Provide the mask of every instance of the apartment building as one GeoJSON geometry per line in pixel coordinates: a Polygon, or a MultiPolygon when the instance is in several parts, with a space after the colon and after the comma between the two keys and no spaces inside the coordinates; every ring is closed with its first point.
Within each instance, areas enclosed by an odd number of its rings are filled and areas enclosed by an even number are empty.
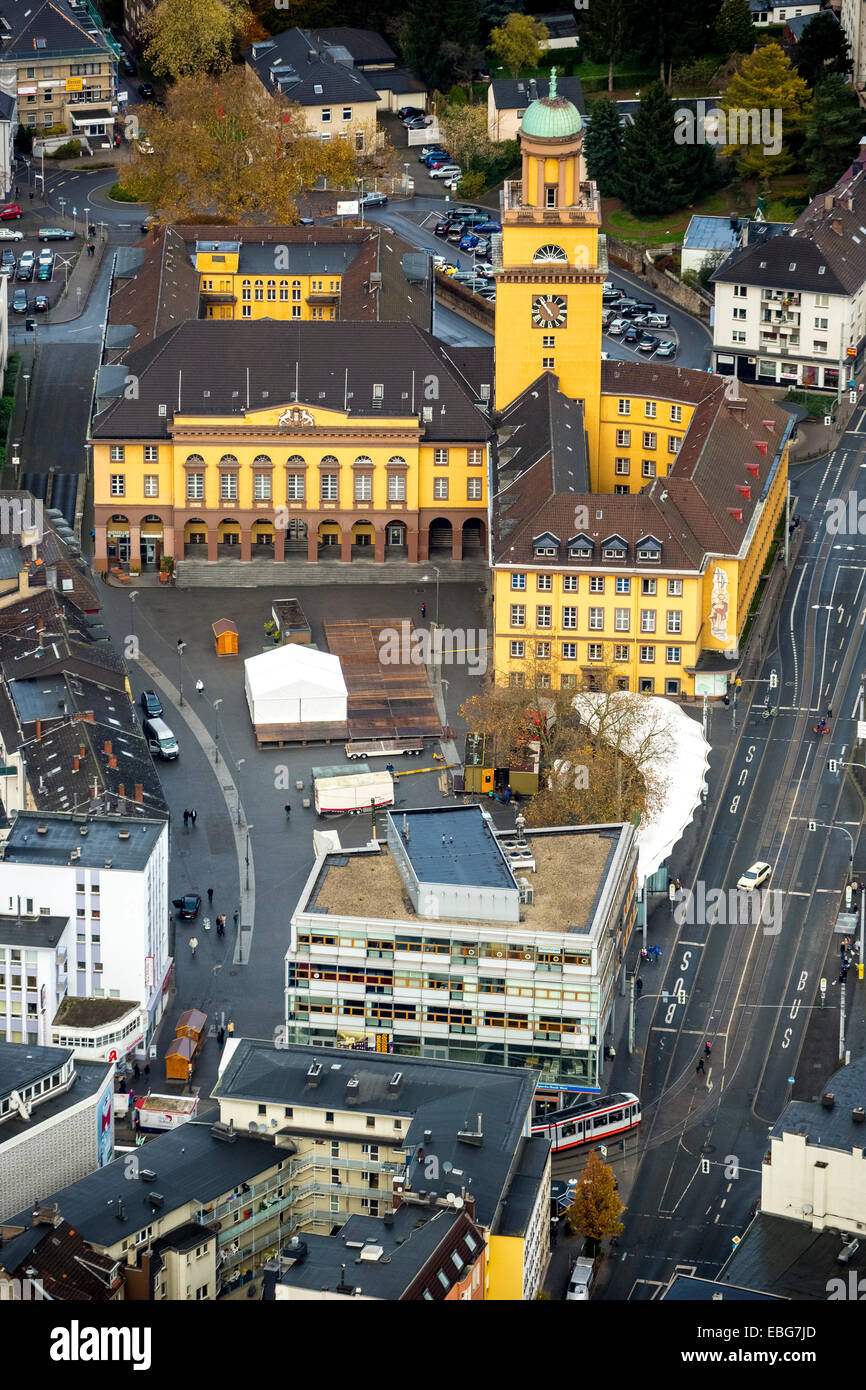
{"type": "Polygon", "coordinates": [[[312,31],[295,28],[255,43],[243,54],[250,80],[261,84],[269,94],[300,105],[303,110],[307,131],[324,142],[334,139],[349,139],[358,155],[373,152],[377,148],[376,114],[379,97],[374,74],[368,75],[356,68],[352,56],[343,44],[335,45],[317,37],[312,31]]]}
{"type": "Polygon", "coordinates": [[[789,19],[800,16],[817,14],[821,8],[821,0],[802,0],[798,3],[774,3],[774,0],[748,0],[754,23],[758,26],[783,24],[789,19]]]}
{"type": "Polygon", "coordinates": [[[292,1042],[331,1047],[359,1045],[391,1048],[398,1054],[539,1070],[545,1083],[569,1090],[598,1090],[602,1085],[604,1041],[623,958],[635,921],[636,852],[633,826],[574,827],[527,832],[524,842],[497,832],[480,806],[387,813],[385,841],[356,850],[321,850],[291,919],[291,943],[286,956],[286,1029],[292,1042]]]}
{"type": "Polygon", "coordinates": [[[855,161],[831,190],[815,198],[793,224],[788,235],[773,238],[765,245],[748,245],[733,253],[713,275],[716,301],[713,356],[714,370],[750,383],[820,388],[834,393],[843,391],[862,366],[866,332],[866,141],[855,161]]]}
{"type": "Polygon", "coordinates": [[[0,7],[0,89],[17,100],[18,120],[35,134],[57,128],[101,146],[112,142],[117,111],[117,75],[118,45],[105,30],[96,8],[86,0],[43,0],[43,4],[25,5],[24,0],[2,0],[0,7]]]}
{"type": "Polygon", "coordinates": [[[0,870],[0,1039],[42,1045],[61,1042],[85,1056],[113,1061],[146,1047],[162,1015],[172,963],[168,947],[168,827],[166,821],[23,811],[18,814],[5,841],[0,870]]]}
{"type": "MultiPolygon", "coordinates": [[[[197,1301],[246,1296],[263,1274],[289,1275],[306,1258],[332,1263],[354,1231],[360,1239],[362,1296],[434,1300],[513,1296],[501,1290],[520,1288],[528,1300],[538,1292],[549,1254],[549,1145],[529,1136],[536,1073],[366,1053],[333,1052],[323,1058],[313,1049],[244,1039],[227,1042],[214,1095],[220,1110],[146,1143],[133,1181],[122,1157],[58,1190],[43,1181],[38,1202],[25,1205],[5,1223],[0,1270],[13,1279],[42,1266],[49,1251],[57,1287],[80,1286],[80,1250],[67,1236],[74,1229],[103,1276],[104,1296],[146,1301],[197,1301]],[[393,1246],[393,1269],[371,1236],[393,1246]],[[413,1233],[405,1243],[397,1239],[404,1229],[413,1233]]],[[[347,1295],[349,1280],[333,1280],[335,1296],[347,1295]]],[[[289,1278],[280,1297],[303,1296],[289,1278]]]]}
{"type": "Polygon", "coordinates": [[[850,47],[853,66],[851,81],[856,91],[862,91],[866,85],[866,0],[841,0],[840,21],[850,47]]]}

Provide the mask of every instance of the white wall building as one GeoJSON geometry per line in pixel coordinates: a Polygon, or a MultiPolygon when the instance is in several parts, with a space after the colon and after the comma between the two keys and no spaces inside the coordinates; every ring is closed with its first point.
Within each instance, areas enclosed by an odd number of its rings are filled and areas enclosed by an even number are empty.
{"type": "Polygon", "coordinates": [[[127,1027],[126,1008],[122,1029],[131,1046],[148,1040],[161,1015],[169,973],[168,822],[23,811],[18,815],[3,848],[0,866],[0,957],[0,983],[0,1039],[48,1043],[56,1011],[65,997],[137,1003],[143,1012],[143,1031],[127,1027]]]}
{"type": "Polygon", "coordinates": [[[251,719],[255,726],[345,722],[347,715],[347,689],[338,657],[298,644],[287,644],[245,660],[245,692],[251,719]]]}
{"type": "Polygon", "coordinates": [[[782,24],[795,17],[817,14],[821,8],[820,0],[800,0],[800,3],[773,3],[773,0],[749,0],[753,22],[758,26],[764,26],[782,24]]]}
{"type": "Polygon", "coordinates": [[[745,247],[733,253],[714,274],[715,304],[713,367],[717,372],[757,384],[814,387],[835,391],[844,389],[863,363],[866,332],[866,141],[857,159],[832,190],[814,199],[791,227],[790,234],[745,247]]]}
{"type": "Polygon", "coordinates": [[[840,21],[849,44],[853,66],[851,81],[856,90],[861,91],[866,87],[866,0],[842,0],[840,16],[840,21]]]}

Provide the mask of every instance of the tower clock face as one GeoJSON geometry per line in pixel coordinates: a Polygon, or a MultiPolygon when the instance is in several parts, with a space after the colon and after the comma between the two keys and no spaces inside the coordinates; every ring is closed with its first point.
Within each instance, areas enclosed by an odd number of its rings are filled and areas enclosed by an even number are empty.
{"type": "Polygon", "coordinates": [[[565,327],[567,319],[567,301],[565,296],[559,295],[532,296],[532,318],[533,326],[542,328],[559,327],[565,327]]]}

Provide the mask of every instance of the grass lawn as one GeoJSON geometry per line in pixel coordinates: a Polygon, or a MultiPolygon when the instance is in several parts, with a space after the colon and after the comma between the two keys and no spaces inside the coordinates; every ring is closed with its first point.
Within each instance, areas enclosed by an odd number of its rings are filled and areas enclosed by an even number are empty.
{"type": "MultiPolygon", "coordinates": [[[[602,229],[622,239],[648,245],[661,245],[682,239],[691,217],[695,215],[728,216],[732,211],[748,217],[754,213],[759,192],[758,184],[747,183],[729,185],[700,201],[656,218],[637,218],[615,198],[602,198],[602,229]]],[[[767,220],[792,221],[796,213],[790,204],[801,205],[806,197],[802,175],[787,175],[772,182],[770,199],[767,205],[767,220]]]]}

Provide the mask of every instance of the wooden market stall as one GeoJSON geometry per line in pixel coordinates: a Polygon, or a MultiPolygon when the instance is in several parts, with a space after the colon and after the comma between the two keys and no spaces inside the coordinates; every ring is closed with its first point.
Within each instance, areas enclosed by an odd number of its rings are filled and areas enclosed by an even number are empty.
{"type": "Polygon", "coordinates": [[[212,624],[212,629],[217,656],[238,654],[238,630],[236,624],[230,620],[222,619],[212,624]]]}

